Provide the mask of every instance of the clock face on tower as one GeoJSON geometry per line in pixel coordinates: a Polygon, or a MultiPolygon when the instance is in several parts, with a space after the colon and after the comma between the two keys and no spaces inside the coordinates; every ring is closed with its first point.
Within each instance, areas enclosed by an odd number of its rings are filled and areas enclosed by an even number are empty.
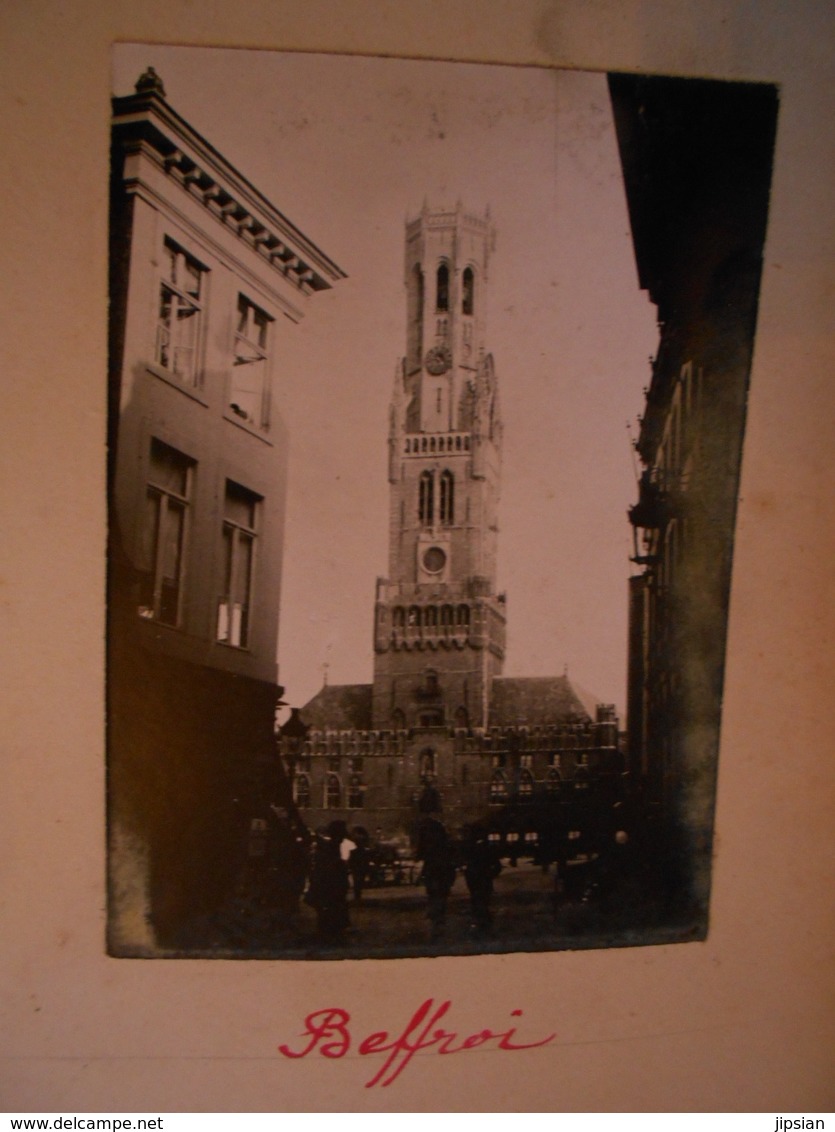
{"type": "Polygon", "coordinates": [[[426,370],[431,374],[437,376],[446,372],[450,367],[452,360],[449,348],[445,346],[434,346],[428,350],[424,360],[426,370]]]}
{"type": "Polygon", "coordinates": [[[423,552],[422,559],[422,564],[427,573],[434,574],[438,574],[443,570],[447,560],[447,556],[445,551],[441,547],[433,545],[429,547],[423,552]]]}

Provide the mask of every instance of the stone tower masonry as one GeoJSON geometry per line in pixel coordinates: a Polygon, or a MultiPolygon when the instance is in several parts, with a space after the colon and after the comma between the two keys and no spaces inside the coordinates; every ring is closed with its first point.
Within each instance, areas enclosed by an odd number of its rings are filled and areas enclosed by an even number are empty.
{"type": "Polygon", "coordinates": [[[487,725],[492,678],[501,674],[505,643],[505,597],[496,592],[497,511],[500,485],[502,427],[494,362],[484,343],[489,258],[495,236],[489,218],[467,214],[460,204],[453,211],[427,208],[406,226],[405,283],[407,302],[406,354],[397,366],[390,412],[389,449],[389,576],[377,582],[374,639],[375,661],[372,703],[373,728],[480,727],[487,725]]]}

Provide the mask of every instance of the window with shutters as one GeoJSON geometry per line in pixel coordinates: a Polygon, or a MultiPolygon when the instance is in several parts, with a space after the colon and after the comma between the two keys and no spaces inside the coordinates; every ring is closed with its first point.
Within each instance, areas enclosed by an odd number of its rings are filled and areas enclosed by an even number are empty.
{"type": "Polygon", "coordinates": [[[172,626],[180,625],[184,575],[184,561],[188,531],[189,510],[195,462],[180,452],[153,437],[151,443],[142,538],[139,551],[140,589],[139,612],[141,617],[172,626]]]}
{"type": "Polygon", "coordinates": [[[267,430],[269,423],[269,355],[272,320],[270,316],[244,296],[239,294],[238,301],[233,365],[229,397],[229,407],[236,416],[261,429],[267,430]]]}
{"type": "Polygon", "coordinates": [[[163,250],[163,267],[161,273],[155,355],[156,364],[186,385],[198,386],[200,377],[199,362],[206,270],[201,264],[171,240],[165,239],[163,250]]]}
{"type": "Polygon", "coordinates": [[[249,644],[252,619],[252,597],[258,516],[262,501],[260,497],[233,481],[226,481],[226,487],[222,530],[223,546],[223,590],[218,604],[217,641],[238,648],[246,648],[249,644]]]}

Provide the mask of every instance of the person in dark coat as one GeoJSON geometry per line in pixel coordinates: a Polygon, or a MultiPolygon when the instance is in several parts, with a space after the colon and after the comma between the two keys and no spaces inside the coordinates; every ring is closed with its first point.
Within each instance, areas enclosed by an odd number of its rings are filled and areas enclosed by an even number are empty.
{"type": "Polygon", "coordinates": [[[351,835],[354,845],[349,857],[348,864],[352,885],[354,902],[360,902],[367,879],[369,869],[370,853],[369,847],[370,841],[368,832],[363,826],[356,826],[351,831],[351,835]]]}
{"type": "Polygon", "coordinates": [[[492,915],[490,907],[493,891],[493,882],[501,871],[501,864],[494,849],[489,842],[487,828],[480,824],[473,824],[467,831],[464,844],[464,876],[470,896],[474,932],[481,934],[488,934],[492,923],[492,915]]]}
{"type": "Polygon", "coordinates": [[[346,934],[350,924],[348,908],[349,877],[347,863],[343,858],[341,847],[343,840],[347,840],[347,829],[344,822],[334,821],[322,832],[317,834],[314,846],[309,887],[304,900],[316,910],[318,935],[322,943],[329,945],[344,943],[346,934]]]}
{"type": "Polygon", "coordinates": [[[418,824],[415,853],[416,859],[423,862],[422,876],[427,894],[427,913],[432,929],[432,937],[436,938],[442,934],[445,922],[448,898],[456,877],[454,850],[446,829],[442,822],[435,815],[424,815],[418,824]]]}
{"type": "Polygon", "coordinates": [[[281,808],[274,805],[270,807],[269,824],[269,838],[267,852],[267,863],[269,883],[269,904],[280,914],[292,914],[298,911],[298,902],[304,890],[308,872],[310,836],[303,824],[296,819],[289,818],[281,808]]]}

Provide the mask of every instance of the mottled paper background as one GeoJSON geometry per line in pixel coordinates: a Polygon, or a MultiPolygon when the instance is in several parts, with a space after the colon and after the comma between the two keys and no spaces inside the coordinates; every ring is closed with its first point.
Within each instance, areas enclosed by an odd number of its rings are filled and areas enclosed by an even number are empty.
{"type": "Polygon", "coordinates": [[[832,651],[832,449],[835,257],[833,101],[835,14],[823,3],[589,2],[319,2],[111,3],[12,0],[0,14],[4,204],[4,523],[2,582],[5,658],[3,801],[5,1059],[0,1094],[5,1109],[78,1111],[179,1110],[810,1110],[833,1108],[833,777],[829,715],[832,651]],[[300,964],[115,961],[103,955],[103,631],[107,157],[112,42],[129,41],[353,52],[766,80],[781,84],[780,120],[742,478],[721,753],[711,932],[707,943],[635,950],[373,963],[300,964]],[[428,996],[451,999],[462,1029],[499,1028],[514,1008],[523,1008],[532,1030],[557,1030],[558,1042],[528,1054],[474,1052],[454,1059],[422,1054],[389,1091],[364,1090],[370,1059],[279,1061],[274,1046],[293,1037],[308,1009],[338,1004],[356,1016],[358,1032],[397,1027],[428,996]]]}

